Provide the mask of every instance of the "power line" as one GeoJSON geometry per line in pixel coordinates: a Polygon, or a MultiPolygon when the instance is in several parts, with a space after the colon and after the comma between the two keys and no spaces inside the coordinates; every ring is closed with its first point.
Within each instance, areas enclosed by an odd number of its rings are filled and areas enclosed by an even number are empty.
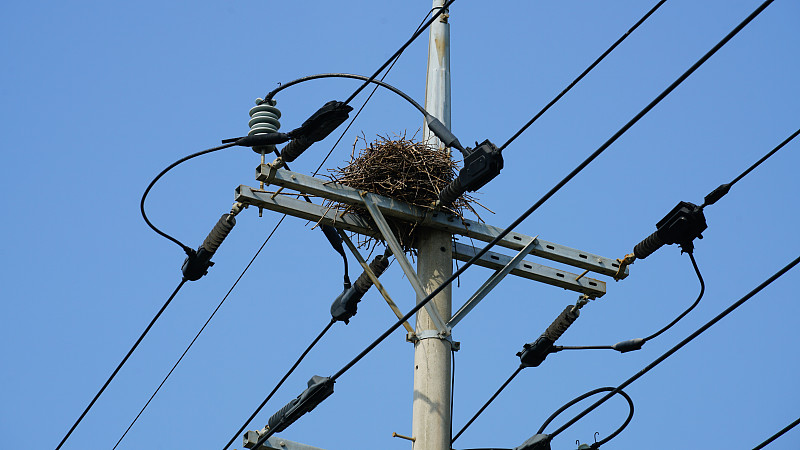
{"type": "Polygon", "coordinates": [[[449,0],[428,21],[412,35],[412,37],[404,44],[382,65],[381,65],[369,79],[352,93],[343,103],[347,104],[368,85],[371,80],[372,80],[396,58],[419,36],[442,14],[447,10],[447,8],[456,0],[449,0]]]}
{"type": "Polygon", "coordinates": [[[563,90],[544,107],[506,142],[498,149],[501,151],[517,138],[552,106],[558,101],[592,70],[621,43],[659,8],[667,1],[661,0],[652,8],[602,54],[563,90]]]}
{"type": "Polygon", "coordinates": [[[266,245],[286,217],[284,214],[246,266],[242,272],[222,299],[204,324],[200,329],[179,358],[159,385],[136,416],[116,443],[112,450],[117,448],[127,434],[166,382],[207,326],[221,307],[260,253],[266,245]]]}
{"type": "Polygon", "coordinates": [[[525,366],[519,366],[515,371],[501,386],[490,398],[475,414],[462,428],[451,440],[451,444],[456,441],[477,418],[499,395],[511,382],[522,370],[525,366]]]}
{"type": "Polygon", "coordinates": [[[140,203],[140,211],[143,218],[149,227],[158,234],[173,242],[179,246],[189,255],[194,250],[187,246],[175,238],[162,231],[152,224],[148,218],[145,211],[145,201],[147,196],[152,188],[159,179],[169,171],[180,164],[196,157],[238,145],[236,142],[230,142],[225,144],[205,150],[189,155],[178,160],[171,164],[163,170],[149,183],[142,196],[140,203]]]}
{"type": "Polygon", "coordinates": [[[772,442],[799,424],[800,424],[800,418],[799,418],[793,422],[786,427],[775,434],[754,448],[753,450],[759,450],[765,447],[772,442]]]}
{"type": "Polygon", "coordinates": [[[773,155],[779,150],[800,134],[800,128],[790,136],[752,165],[740,174],[729,183],[723,184],[718,187],[706,196],[702,205],[701,208],[713,204],[725,195],[726,195],[732,186],[773,155]]]}
{"type": "Polygon", "coordinates": [[[406,321],[429,302],[436,295],[461,275],[468,268],[476,262],[523,221],[527,218],[571,180],[644,116],[723,46],[765,9],[774,0],[766,0],[707,53],[702,57],[610,138],[574,169],[564,178],[501,232],[490,242],[427,296],[418,302],[408,313],[389,328],[330,378],[334,381],[351,368],[406,321]]]}
{"type": "Polygon", "coordinates": [[[593,444],[590,448],[598,448],[602,445],[608,442],[624,430],[628,425],[632,419],[634,412],[634,405],[632,399],[624,391],[611,387],[601,387],[585,393],[568,402],[562,406],[546,419],[537,432],[537,434],[545,432],[543,431],[554,419],[568,408],[585,399],[601,392],[614,392],[614,394],[620,394],[627,402],[629,406],[629,414],[623,424],[615,431],[605,438],[593,444]]]}
{"type": "Polygon", "coordinates": [[[89,411],[125,363],[154,324],[183,286],[187,281],[184,277],[176,288],[153,318],[111,375],[97,393],[83,412],[64,437],[55,449],[59,450],[89,411]]]}
{"type": "Polygon", "coordinates": [[[625,388],[682,348],[697,337],[747,301],[762,290],[795,266],[800,262],[800,255],[728,308],[698,329],[637,373],[622,383],[611,392],[587,408],[554,432],[548,436],[551,439],[562,432],[613,396],[616,392],[625,388]]]}
{"type": "MultiPolygon", "coordinates": [[[[352,125],[376,92],[380,84],[376,84],[374,88],[352,119],[348,124],[330,150],[316,169],[312,176],[316,176],[318,174],[322,167],[338,145],[352,125]]],[[[379,82],[383,82],[399,59],[403,52],[401,50],[394,59],[391,64],[381,78],[379,82]]],[[[420,24],[415,31],[415,33],[419,31],[427,18],[433,10],[432,8],[425,16],[420,24]]]]}
{"type": "MultiPolygon", "coordinates": [[[[235,440],[268,402],[277,391],[298,366],[305,357],[318,342],[323,337],[336,321],[335,319],[332,319],[324,328],[321,332],[305,350],[290,369],[287,372],[264,400],[248,418],[237,432],[235,432],[230,440],[222,450],[227,450],[232,445],[235,440]]],[[[257,448],[261,445],[259,444],[254,447],[257,448]]]]}
{"type": "Polygon", "coordinates": [[[580,350],[607,349],[619,351],[623,353],[641,349],[645,343],[657,337],[669,329],[676,324],[693,310],[698,305],[704,294],[705,290],[705,284],[693,254],[693,252],[686,252],[689,256],[696,275],[700,283],[700,291],[696,299],[691,305],[668,324],[659,330],[647,337],[623,341],[613,345],[581,346],[557,346],[553,348],[553,352],[557,352],[563,350],[580,350]]]}

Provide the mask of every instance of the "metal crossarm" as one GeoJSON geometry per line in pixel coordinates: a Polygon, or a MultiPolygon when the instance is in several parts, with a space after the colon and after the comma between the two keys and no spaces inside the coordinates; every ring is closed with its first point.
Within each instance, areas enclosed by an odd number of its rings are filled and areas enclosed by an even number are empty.
{"type": "MultiPolygon", "coordinates": [[[[345,230],[369,236],[380,238],[381,233],[365,220],[357,215],[348,213],[344,214],[332,209],[280,195],[273,198],[272,194],[241,185],[236,192],[236,201],[273,211],[287,214],[317,223],[329,225],[345,230]]],[[[579,277],[575,274],[524,260],[511,270],[511,274],[600,298],[606,291],[606,282],[587,277],[579,277]]],[[[511,258],[505,255],[490,251],[474,264],[499,271],[511,258]]],[[[471,246],[455,242],[453,249],[453,257],[461,261],[467,261],[479,251],[471,246]]],[[[542,246],[551,246],[547,241],[537,238],[531,254],[537,254],[536,249],[542,246]]],[[[556,251],[564,247],[557,246],[556,251]]],[[[531,238],[524,242],[530,242],[531,238]]]]}
{"type": "MultiPolygon", "coordinates": [[[[606,294],[606,283],[600,280],[586,277],[581,277],[577,274],[549,267],[524,260],[513,266],[510,273],[514,275],[588,295],[597,298],[606,294]]],[[[494,270],[500,270],[510,262],[512,257],[499,253],[488,251],[474,264],[494,270]]],[[[476,255],[480,249],[472,246],[456,242],[453,247],[453,257],[458,260],[466,262],[476,255]]]]}
{"type": "MultiPolygon", "coordinates": [[[[418,207],[386,197],[371,193],[371,198],[384,215],[419,225],[465,236],[485,242],[490,242],[502,232],[501,228],[461,218],[436,210],[418,207]]],[[[337,202],[361,206],[365,206],[358,190],[350,187],[282,169],[274,169],[265,163],[257,171],[261,180],[275,185],[307,194],[318,196],[337,202]]],[[[616,275],[620,264],[615,260],[539,239],[531,254],[540,257],[612,277],[616,275]]],[[[237,201],[269,209],[268,205],[259,205],[259,201],[268,199],[276,200],[280,197],[271,198],[271,194],[249,196],[249,194],[258,194],[258,190],[241,185],[237,190],[237,201]]],[[[517,251],[521,250],[533,237],[512,231],[496,245],[517,251]]],[[[626,267],[619,277],[621,280],[629,275],[626,267]]]]}

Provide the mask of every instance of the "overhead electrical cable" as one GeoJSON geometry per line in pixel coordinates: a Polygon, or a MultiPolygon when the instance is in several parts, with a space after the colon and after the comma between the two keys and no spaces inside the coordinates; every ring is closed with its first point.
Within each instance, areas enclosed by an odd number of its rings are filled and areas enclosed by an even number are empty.
{"type": "Polygon", "coordinates": [[[722,312],[656,359],[634,375],[622,383],[609,393],[574,417],[548,436],[550,440],[568,428],[609,399],[617,392],[627,387],[682,348],[686,345],[729,314],[794,267],[800,262],[800,255],[792,261],[722,312]]]}
{"type": "Polygon", "coordinates": [[[92,407],[120,370],[137,347],[141,342],[157,320],[165,310],[186,282],[183,278],[176,288],[150,322],[113,372],[91,401],[83,412],[72,426],[56,448],[56,450],[60,449],[92,407]]]}
{"type": "Polygon", "coordinates": [[[429,294],[418,302],[406,315],[402,317],[331,377],[331,379],[336,380],[350,369],[394,331],[426,305],[431,299],[444,289],[484,255],[515,228],[532,214],[603,152],[678,86],[765,9],[775,0],[767,0],[739,24],[708,52],[702,57],[611,137],[530,207],[469,260],[429,294]]]}
{"type": "Polygon", "coordinates": [[[111,450],[116,449],[157,394],[186,355],[193,345],[221,307],[258,256],[286,217],[285,214],[275,226],[228,291],[192,340],[179,358],[147,401],[111,450]]]}
{"type": "Polygon", "coordinates": [[[511,382],[524,368],[524,366],[519,366],[515,371],[500,387],[490,398],[473,416],[462,428],[455,436],[451,438],[451,444],[457,440],[466,430],[478,417],[499,395],[511,382]]]}
{"type": "Polygon", "coordinates": [[[623,353],[641,349],[644,344],[662,334],[676,324],[693,310],[700,303],[705,291],[705,284],[695,259],[693,252],[687,252],[695,272],[700,284],[700,291],[695,301],[685,310],[669,323],[665,326],[647,337],[628,340],[619,342],[613,345],[581,346],[557,346],[553,347],[552,352],[558,352],[562,350],[583,350],[606,349],[615,350],[623,353]]]}
{"type": "Polygon", "coordinates": [[[727,193],[732,186],[769,158],[800,134],[800,128],[777,146],[748,168],[730,182],[719,186],[705,197],[704,202],[701,206],[701,208],[713,204],[727,193]]]}
{"type": "MultiPolygon", "coordinates": [[[[314,172],[312,176],[316,176],[319,172],[352,125],[376,92],[380,84],[377,83],[370,94],[342,132],[339,137],[333,145],[331,149],[323,159],[314,172]]],[[[383,82],[398,61],[403,52],[401,50],[397,55],[381,77],[380,82],[383,82]]],[[[422,20],[415,31],[415,33],[420,30],[424,24],[426,19],[434,11],[431,8],[422,20]]],[[[270,95],[275,95],[271,91],[270,95]]]]}
{"type": "Polygon", "coordinates": [[[537,432],[537,434],[543,433],[545,428],[560,414],[570,407],[587,398],[602,392],[613,392],[622,396],[627,401],[629,408],[629,413],[623,424],[615,431],[605,438],[594,443],[590,448],[598,448],[602,445],[608,442],[615,437],[625,429],[633,418],[634,410],[634,405],[632,399],[624,391],[611,387],[601,387],[585,393],[566,403],[553,413],[541,426],[537,432]]]}
{"type": "Polygon", "coordinates": [[[518,137],[550,108],[566,94],[620,44],[658,9],[667,1],[661,0],[654,6],[602,54],[563,90],[554,98],[520,129],[499,148],[499,152],[503,150],[518,137]]]}
{"type": "Polygon", "coordinates": [[[448,0],[422,27],[418,27],[417,31],[413,34],[409,40],[404,44],[384,63],[376,70],[374,74],[350,95],[344,102],[344,104],[349,104],[355,97],[359,93],[368,85],[370,81],[374,79],[395,59],[404,52],[407,47],[415,40],[441,15],[447,10],[449,6],[453,4],[455,0],[448,0]]]}
{"type": "MultiPolygon", "coordinates": [[[[224,450],[228,449],[241,434],[255,417],[274,395],[286,380],[294,371],[299,365],[305,357],[322,338],[336,321],[332,319],[324,328],[320,333],[304,351],[264,400],[246,420],[237,432],[235,432],[230,440],[223,449],[224,450]]],[[[258,449],[258,445],[254,447],[258,449]]]]}
{"type": "Polygon", "coordinates": [[[765,447],[799,424],[800,424],[800,418],[799,418],[793,422],[760,444],[753,448],[753,450],[759,450],[765,447]]]}
{"type": "Polygon", "coordinates": [[[158,234],[173,242],[182,248],[188,254],[194,250],[180,241],[164,232],[151,223],[145,211],[145,201],[150,191],[159,179],[168,172],[180,164],[196,157],[221,150],[231,147],[236,146],[237,142],[230,142],[219,146],[215,147],[195,153],[191,154],[176,161],[168,166],[163,170],[149,183],[142,196],[140,203],[140,211],[143,218],[149,227],[158,234]]]}

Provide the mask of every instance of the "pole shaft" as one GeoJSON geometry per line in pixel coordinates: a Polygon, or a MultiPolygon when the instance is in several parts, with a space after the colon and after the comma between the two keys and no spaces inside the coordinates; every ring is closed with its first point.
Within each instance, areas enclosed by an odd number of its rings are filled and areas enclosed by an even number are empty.
{"type": "MultiPolygon", "coordinates": [[[[414,450],[450,450],[451,347],[449,340],[430,338],[419,341],[415,344],[412,434],[415,440],[412,446],[414,450]]],[[[448,15],[445,11],[430,27],[428,61],[426,84],[425,109],[450,128],[450,64],[448,15]]],[[[452,236],[448,233],[430,229],[421,229],[418,235],[418,275],[426,292],[431,292],[452,275],[452,236]]],[[[449,286],[432,299],[431,303],[445,322],[451,317],[451,290],[449,286]]],[[[416,331],[419,335],[422,331],[435,330],[435,326],[423,308],[417,315],[416,331]]],[[[441,143],[425,127],[424,138],[441,149],[441,143]]],[[[433,8],[442,8],[445,0],[433,0],[433,8]]]]}

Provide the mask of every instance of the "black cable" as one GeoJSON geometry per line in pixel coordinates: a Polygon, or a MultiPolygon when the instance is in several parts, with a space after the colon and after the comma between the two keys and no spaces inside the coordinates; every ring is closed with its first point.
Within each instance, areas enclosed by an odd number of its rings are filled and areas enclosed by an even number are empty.
{"type": "Polygon", "coordinates": [[[97,393],[83,412],[61,441],[55,449],[59,450],[89,411],[134,351],[142,340],[182,287],[186,283],[187,279],[182,279],[176,288],[153,318],[111,375],[97,393]]]}
{"type": "Polygon", "coordinates": [[[610,398],[618,391],[624,389],[687,344],[736,309],[799,263],[800,263],[800,255],[750,292],[730,306],[721,313],[705,324],[641,370],[621,384],[611,392],[587,408],[550,435],[551,439],[585,416],[610,398]]]}
{"type": "MultiPolygon", "coordinates": [[[[244,423],[238,431],[233,436],[229,442],[225,446],[222,450],[227,450],[241,434],[249,424],[267,403],[287,379],[299,365],[305,357],[332,326],[336,322],[333,318],[325,327],[322,331],[306,349],[294,364],[262,402],[244,423]]],[[[258,448],[269,435],[265,435],[266,437],[259,441],[259,443],[253,448],[258,448]]]]}
{"type": "Polygon", "coordinates": [[[347,78],[361,80],[366,80],[366,82],[375,84],[385,88],[399,95],[413,106],[424,115],[429,114],[421,105],[408,95],[401,90],[381,80],[375,80],[363,75],[344,73],[322,73],[302,77],[283,84],[266,95],[268,100],[282,90],[297,84],[318,79],[331,78],[347,78]]]}
{"type": "Polygon", "coordinates": [[[705,288],[704,281],[692,252],[686,252],[689,256],[694,269],[700,283],[700,291],[695,301],[684,311],[668,324],[656,332],[645,338],[626,341],[613,345],[581,346],[557,346],[553,348],[554,352],[565,350],[580,350],[605,349],[621,351],[618,344],[633,344],[627,347],[623,352],[631,351],[640,349],[642,345],[660,335],[669,329],[687,315],[698,305],[704,294],[705,288]],[[633,341],[638,341],[634,345],[633,341]]]}
{"type": "Polygon", "coordinates": [[[704,202],[701,206],[701,209],[714,203],[728,193],[731,187],[745,176],[787,144],[797,136],[800,134],[800,128],[790,136],[769,152],[747,169],[730,182],[719,186],[705,197],[704,202]]]}
{"type": "Polygon", "coordinates": [[[139,412],[119,439],[112,450],[118,446],[160,390],[188,352],[229,296],[233,290],[271,238],[286,217],[285,214],[279,221],[246,266],[242,272],[225,295],[204,324],[179,358],[139,412]]]}
{"type": "Polygon", "coordinates": [[[478,411],[462,428],[451,440],[451,445],[461,435],[494,400],[507,386],[522,370],[525,366],[519,366],[516,370],[501,386],[492,396],[478,411]]]}
{"type": "Polygon", "coordinates": [[[187,254],[191,254],[194,250],[187,246],[175,238],[165,233],[153,225],[148,218],[145,211],[145,201],[148,194],[157,181],[171,169],[184,162],[199,156],[227,148],[237,145],[237,142],[231,142],[223,145],[198,152],[187,156],[176,161],[160,172],[150,183],[145,190],[140,202],[140,208],[141,214],[148,226],[158,234],[180,246],[187,254]]]}
{"type": "Polygon", "coordinates": [[[699,281],[701,288],[697,298],[693,304],[666,326],[649,336],[642,339],[646,342],[651,340],[660,335],[676,324],[679,321],[695,308],[699,303],[704,294],[705,288],[704,281],[692,252],[687,252],[699,281]]]}
{"type": "Polygon", "coordinates": [[[624,430],[628,425],[632,419],[634,412],[634,405],[632,400],[624,391],[611,387],[602,387],[590,391],[575,398],[561,407],[550,416],[542,425],[537,432],[537,434],[543,433],[545,428],[559,415],[567,409],[577,403],[597,393],[611,391],[624,397],[629,406],[629,414],[624,423],[615,431],[605,438],[594,443],[590,448],[598,448],[602,445],[608,442],[624,430]]]}
{"type": "Polygon", "coordinates": [[[760,450],[799,424],[800,424],[800,418],[799,418],[793,422],[786,427],[757,446],[752,450],[760,450]]]}
{"type": "Polygon", "coordinates": [[[528,128],[552,106],[558,101],[607,56],[635,30],[646,20],[661,6],[667,1],[661,0],[640,19],[625,33],[590,65],[574,80],[531,119],[504,144],[499,149],[500,152],[505,148],[528,128]]]}
{"type": "Polygon", "coordinates": [[[670,93],[691,74],[760,13],[774,0],[767,0],[761,5],[698,61],[641,111],[549,191],[477,253],[459,269],[456,271],[426,297],[418,302],[407,314],[400,319],[335,374],[331,377],[334,381],[353,366],[414,314],[422,308],[436,295],[457,278],[468,268],[477,261],[550,198],[602,153],[613,143],[670,93]]]}
{"type": "MultiPolygon", "coordinates": [[[[375,87],[342,132],[339,137],[333,145],[331,149],[327,154],[314,172],[312,176],[316,176],[333,152],[357,118],[374,95],[380,85],[376,83],[375,87]]],[[[400,52],[382,76],[380,82],[382,83],[399,59],[403,52],[400,52]]],[[[433,10],[434,9],[430,9],[423,19],[415,32],[419,30],[433,10]]],[[[408,100],[411,97],[405,96],[408,100]]],[[[406,94],[401,92],[401,96],[406,94]]],[[[395,92],[399,92],[398,88],[395,92]]]]}
{"type": "Polygon", "coordinates": [[[354,97],[364,89],[369,83],[371,81],[396,58],[443,13],[447,10],[447,8],[456,0],[449,0],[432,16],[430,20],[417,30],[407,42],[402,46],[378,69],[375,72],[369,79],[352,93],[348,99],[344,101],[345,105],[352,101],[354,97]]]}

